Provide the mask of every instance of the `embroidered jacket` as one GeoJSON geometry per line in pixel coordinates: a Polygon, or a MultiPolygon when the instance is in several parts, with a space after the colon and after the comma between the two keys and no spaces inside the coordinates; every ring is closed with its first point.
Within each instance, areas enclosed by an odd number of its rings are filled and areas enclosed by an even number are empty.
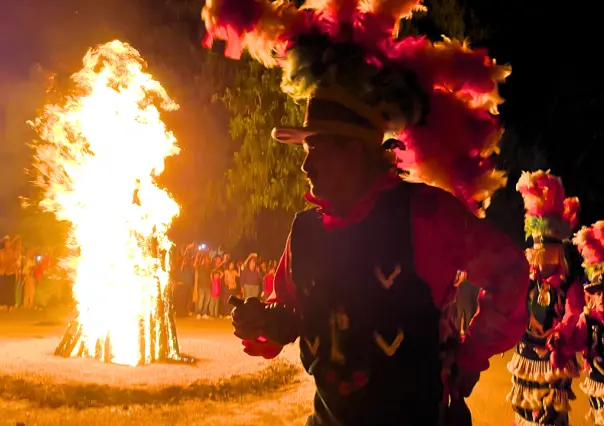
{"type": "MultiPolygon", "coordinates": [[[[440,309],[453,278],[459,270],[466,271],[468,279],[472,284],[482,289],[479,296],[479,309],[466,333],[457,358],[458,365],[465,369],[482,371],[488,369],[490,357],[510,349],[520,338],[525,330],[528,318],[526,304],[529,270],[523,251],[512,242],[510,238],[486,222],[475,217],[453,196],[439,189],[423,185],[403,183],[416,186],[410,199],[410,213],[411,241],[414,268],[418,277],[429,286],[434,305],[440,309]]],[[[345,218],[330,215],[325,207],[322,211],[323,227],[329,231],[345,228],[363,221],[373,209],[378,198],[384,193],[401,184],[399,177],[388,175],[378,181],[345,218]]],[[[291,273],[292,256],[290,236],[276,274],[273,299],[293,307],[298,307],[299,297],[291,273]]],[[[243,341],[247,354],[272,358],[280,352],[280,346],[271,342],[264,343],[243,341]]],[[[392,272],[383,270],[386,275],[392,272]]]]}
{"type": "Polygon", "coordinates": [[[546,339],[549,334],[564,321],[575,324],[583,310],[584,304],[583,287],[581,283],[569,277],[562,278],[556,275],[545,280],[537,276],[530,281],[527,303],[529,314],[529,322],[522,340],[525,344],[542,347],[546,347],[546,339]]]}
{"type": "Polygon", "coordinates": [[[560,338],[552,358],[553,363],[556,368],[560,368],[570,359],[575,357],[576,353],[582,353],[591,368],[590,377],[599,382],[604,382],[604,313],[592,310],[581,314],[577,321],[573,321],[571,316],[568,321],[562,322],[555,330],[560,333],[560,338]]]}
{"type": "Polygon", "coordinates": [[[409,202],[414,186],[400,184],[394,188],[381,194],[371,212],[361,221],[347,227],[330,230],[324,229],[322,215],[316,210],[301,212],[293,222],[290,240],[290,271],[297,298],[297,309],[301,320],[300,343],[302,363],[316,381],[315,414],[320,424],[357,425],[373,424],[383,426],[400,424],[402,418],[408,425],[434,425],[438,419],[438,405],[442,398],[440,347],[440,312],[433,302],[430,289],[415,273],[412,251],[409,202]]]}

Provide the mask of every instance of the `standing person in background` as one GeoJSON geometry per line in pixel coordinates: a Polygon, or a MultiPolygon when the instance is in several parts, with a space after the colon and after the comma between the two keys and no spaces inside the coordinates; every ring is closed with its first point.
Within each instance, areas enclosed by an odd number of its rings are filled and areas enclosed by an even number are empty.
{"type": "Polygon", "coordinates": [[[15,306],[18,261],[17,248],[19,240],[19,236],[12,239],[7,235],[3,240],[3,247],[0,251],[0,273],[2,277],[0,284],[0,307],[5,307],[9,310],[15,306]]]}
{"type": "Polygon", "coordinates": [[[220,300],[222,283],[222,278],[223,274],[220,269],[214,269],[211,273],[211,289],[209,307],[209,316],[214,318],[218,318],[220,314],[220,300]]]}
{"type": "Polygon", "coordinates": [[[227,267],[224,271],[223,282],[226,290],[224,298],[222,299],[226,301],[223,307],[223,315],[228,316],[231,309],[228,300],[229,296],[238,296],[239,294],[238,283],[237,283],[240,272],[236,269],[235,262],[229,260],[227,267]]]}
{"type": "Polygon", "coordinates": [[[5,274],[5,250],[6,244],[10,241],[10,237],[6,236],[0,242],[0,309],[10,309],[10,300],[7,293],[9,292],[9,287],[7,278],[5,274]]]}
{"type": "Polygon", "coordinates": [[[23,267],[25,260],[26,253],[24,251],[21,240],[17,240],[19,241],[15,244],[16,262],[16,274],[15,297],[15,307],[23,306],[23,300],[24,296],[23,291],[24,282],[23,267]]]}
{"type": "Polygon", "coordinates": [[[34,268],[34,272],[33,274],[37,285],[39,285],[43,278],[45,270],[49,267],[50,261],[50,257],[47,253],[46,255],[42,255],[36,256],[36,264],[34,268]]]}
{"type": "Polygon", "coordinates": [[[48,248],[41,251],[44,254],[36,256],[36,264],[33,271],[33,275],[35,280],[35,285],[36,291],[34,294],[34,308],[37,309],[45,306],[45,299],[41,301],[42,297],[40,295],[44,293],[44,288],[47,287],[47,279],[45,279],[47,272],[51,265],[51,252],[48,248]]]}
{"type": "Polygon", "coordinates": [[[262,297],[264,301],[269,298],[273,292],[274,286],[275,272],[276,268],[273,265],[272,261],[267,265],[268,270],[264,278],[264,285],[262,297]]]}
{"type": "Polygon", "coordinates": [[[216,255],[213,259],[212,261],[213,265],[213,269],[218,269],[222,267],[223,263],[223,259],[220,255],[216,255]]]}
{"type": "Polygon", "coordinates": [[[561,179],[545,171],[523,172],[517,184],[517,189],[523,197],[525,209],[525,230],[527,239],[532,239],[532,247],[525,250],[530,269],[530,283],[526,298],[529,314],[524,332],[507,367],[513,377],[511,390],[507,397],[515,413],[515,426],[534,425],[569,426],[570,401],[576,398],[571,386],[572,379],[581,376],[576,358],[568,359],[565,365],[555,368],[549,363],[552,353],[546,342],[549,336],[559,324],[567,322],[575,324],[584,309],[583,271],[579,269],[579,274],[573,273],[577,268],[570,264],[569,250],[573,247],[566,243],[572,236],[574,228],[578,225],[579,201],[576,197],[565,197],[565,191],[561,179]]]}
{"type": "Polygon", "coordinates": [[[179,306],[176,312],[180,312],[184,315],[191,315],[195,309],[193,305],[193,293],[195,285],[195,274],[196,276],[195,259],[196,256],[194,244],[189,244],[182,256],[177,281],[179,288],[178,292],[179,296],[178,301],[179,306]]]}
{"type": "Polygon", "coordinates": [[[243,269],[240,276],[241,284],[244,293],[244,297],[259,297],[262,289],[262,280],[263,278],[257,268],[257,255],[252,253],[244,263],[243,269]]]}
{"type": "Polygon", "coordinates": [[[210,259],[206,253],[199,255],[196,270],[194,293],[196,300],[196,319],[209,318],[208,312],[211,295],[211,279],[210,272],[211,274],[210,259]]]}
{"type": "Polygon", "coordinates": [[[29,249],[23,259],[22,266],[23,297],[23,307],[27,309],[34,309],[34,300],[36,284],[36,279],[34,275],[36,263],[34,250],[29,249]]]}
{"type": "Polygon", "coordinates": [[[600,426],[604,425],[604,254],[604,221],[599,221],[589,227],[584,227],[574,235],[573,241],[583,258],[582,264],[586,278],[583,285],[584,291],[591,297],[585,309],[578,318],[565,318],[548,337],[548,346],[552,351],[550,362],[555,370],[564,369],[570,363],[575,363],[577,353],[581,353],[585,360],[585,366],[588,372],[587,376],[579,386],[589,399],[590,409],[586,417],[595,425],[600,426]]]}
{"type": "Polygon", "coordinates": [[[243,296],[243,286],[241,282],[241,273],[243,272],[244,266],[244,262],[240,260],[239,259],[236,263],[236,268],[238,272],[237,279],[237,288],[240,296],[243,296]]]}

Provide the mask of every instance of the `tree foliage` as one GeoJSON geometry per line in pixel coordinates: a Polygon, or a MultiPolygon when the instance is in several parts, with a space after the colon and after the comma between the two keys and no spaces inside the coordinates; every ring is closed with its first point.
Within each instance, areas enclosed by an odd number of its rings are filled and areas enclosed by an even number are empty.
{"type": "MultiPolygon", "coordinates": [[[[294,212],[304,207],[303,195],[305,186],[300,170],[303,154],[299,148],[281,145],[270,138],[273,127],[284,125],[299,125],[303,120],[304,106],[296,104],[281,93],[280,88],[281,71],[277,69],[266,69],[256,62],[248,58],[239,62],[235,78],[227,89],[217,96],[228,109],[230,119],[229,128],[231,138],[242,143],[234,155],[233,162],[225,176],[225,191],[222,197],[225,214],[230,214],[230,241],[236,241],[239,237],[253,236],[257,228],[259,215],[265,210],[281,212],[289,222],[294,212]]],[[[428,3],[428,13],[404,24],[403,31],[407,33],[427,32],[432,38],[439,39],[442,33],[458,38],[465,38],[470,34],[479,36],[483,33],[466,24],[470,19],[471,11],[462,7],[458,0],[433,0],[428,3]]]]}
{"type": "Polygon", "coordinates": [[[303,195],[305,187],[300,170],[303,152],[299,147],[283,145],[270,138],[273,127],[301,125],[304,115],[304,106],[298,105],[281,93],[279,85],[281,71],[277,69],[266,69],[254,60],[246,58],[239,64],[232,86],[226,89],[224,93],[217,97],[228,109],[230,116],[229,130],[232,139],[242,141],[239,150],[234,154],[233,163],[226,174],[226,205],[235,213],[231,225],[231,236],[233,240],[242,236],[251,236],[255,234],[258,215],[264,210],[280,210],[289,215],[303,207],[303,195]]]}

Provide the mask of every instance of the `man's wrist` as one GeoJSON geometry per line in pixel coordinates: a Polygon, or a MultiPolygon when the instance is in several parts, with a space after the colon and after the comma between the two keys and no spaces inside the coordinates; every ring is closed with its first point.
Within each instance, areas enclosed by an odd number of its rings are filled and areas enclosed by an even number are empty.
{"type": "Polygon", "coordinates": [[[266,306],[265,310],[266,316],[265,337],[282,345],[286,345],[295,341],[299,334],[299,320],[294,310],[282,304],[274,303],[266,306]]]}

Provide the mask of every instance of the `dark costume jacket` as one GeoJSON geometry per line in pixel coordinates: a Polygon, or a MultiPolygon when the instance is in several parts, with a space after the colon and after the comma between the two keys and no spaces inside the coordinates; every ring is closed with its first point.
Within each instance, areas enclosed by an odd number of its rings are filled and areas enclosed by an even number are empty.
{"type": "MultiPolygon", "coordinates": [[[[490,356],[510,348],[520,336],[526,323],[525,297],[527,288],[528,267],[523,253],[504,236],[473,216],[452,196],[434,188],[402,182],[398,178],[379,182],[346,221],[315,209],[297,215],[275,282],[275,299],[295,309],[301,324],[299,332],[302,363],[316,381],[315,414],[320,424],[332,425],[421,426],[435,425],[438,420],[438,405],[442,398],[441,364],[439,356],[441,303],[458,270],[476,274],[475,284],[484,288],[481,297],[484,309],[482,319],[477,316],[460,350],[458,361],[463,368],[486,369],[490,356]],[[481,252],[482,263],[475,255],[475,249],[484,244],[494,252],[481,252]],[[509,331],[489,333],[491,327],[509,331]]],[[[248,353],[271,358],[281,350],[277,344],[243,341],[248,353]]]]}
{"type": "Polygon", "coordinates": [[[588,309],[580,315],[578,321],[565,321],[556,328],[560,335],[559,342],[552,358],[554,367],[563,368],[570,360],[574,359],[577,353],[582,353],[590,373],[580,385],[581,390],[589,397],[590,409],[588,416],[597,425],[604,425],[604,312],[600,312],[594,309],[588,309]]]}

